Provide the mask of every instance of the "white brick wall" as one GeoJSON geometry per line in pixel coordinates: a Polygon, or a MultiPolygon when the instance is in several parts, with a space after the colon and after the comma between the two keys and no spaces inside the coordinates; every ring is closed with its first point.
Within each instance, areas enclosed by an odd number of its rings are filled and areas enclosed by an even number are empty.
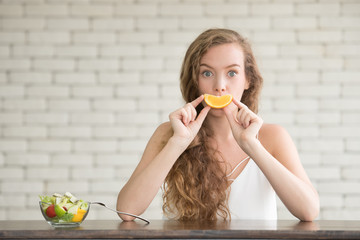
{"type": "MultiPolygon", "coordinates": [[[[303,0],[270,0],[252,1],[218,0],[208,1],[171,0],[127,1],[109,0],[64,1],[58,0],[0,0],[0,219],[42,219],[37,203],[38,194],[71,191],[83,199],[104,201],[110,206],[115,206],[117,193],[130,176],[140,158],[147,141],[158,124],[167,119],[168,113],[182,105],[178,79],[182,59],[188,45],[200,32],[210,27],[227,27],[238,31],[251,40],[265,81],[259,113],[266,121],[281,124],[286,127],[294,139],[306,170],[320,194],[321,202],[320,219],[360,219],[360,48],[360,3],[356,0],[303,0]]],[[[158,195],[144,216],[150,218],[161,218],[161,195],[158,195]]],[[[95,206],[88,219],[118,219],[117,215],[95,206]]],[[[293,218],[280,203],[279,218],[293,218]]]]}

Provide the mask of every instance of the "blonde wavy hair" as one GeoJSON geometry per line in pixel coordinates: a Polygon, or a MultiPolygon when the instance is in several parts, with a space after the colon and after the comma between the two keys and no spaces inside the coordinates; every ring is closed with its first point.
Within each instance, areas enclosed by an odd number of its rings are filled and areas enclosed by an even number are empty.
{"type": "MultiPolygon", "coordinates": [[[[222,155],[208,143],[208,139],[212,137],[213,133],[207,125],[205,120],[198,134],[190,146],[186,149],[175,163],[166,178],[163,187],[164,191],[163,196],[163,210],[165,214],[179,220],[216,220],[219,216],[225,220],[231,217],[229,211],[227,201],[227,189],[229,185],[225,173],[220,166],[221,160],[215,156],[222,155]]],[[[254,56],[248,41],[236,32],[228,29],[209,29],[201,34],[192,42],[187,51],[182,65],[180,77],[180,86],[183,98],[186,102],[190,102],[194,100],[200,95],[198,87],[198,80],[200,64],[200,60],[210,48],[221,44],[236,43],[242,48],[244,55],[245,76],[249,84],[249,89],[245,90],[242,96],[241,101],[249,107],[253,112],[257,113],[258,109],[258,102],[263,80],[261,76],[254,56]]],[[[204,107],[200,104],[197,109],[198,113],[204,107]]]]}

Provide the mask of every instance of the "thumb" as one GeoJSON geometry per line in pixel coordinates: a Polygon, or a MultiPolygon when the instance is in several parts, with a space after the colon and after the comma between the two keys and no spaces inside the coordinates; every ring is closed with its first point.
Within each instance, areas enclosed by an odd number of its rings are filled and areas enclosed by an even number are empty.
{"type": "Polygon", "coordinates": [[[235,117],[232,111],[227,107],[223,108],[223,110],[224,111],[228,121],[232,129],[234,129],[238,123],[237,122],[235,117]]]}
{"type": "Polygon", "coordinates": [[[199,130],[205,119],[207,115],[211,108],[212,107],[207,106],[205,107],[204,107],[198,115],[195,121],[191,122],[191,123],[193,130],[199,131],[199,130]]]}

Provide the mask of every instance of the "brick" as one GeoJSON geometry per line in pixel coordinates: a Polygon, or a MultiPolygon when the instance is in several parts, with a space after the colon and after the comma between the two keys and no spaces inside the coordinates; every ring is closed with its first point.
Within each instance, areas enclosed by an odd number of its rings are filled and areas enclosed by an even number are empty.
{"type": "Polygon", "coordinates": [[[225,3],[209,3],[204,6],[204,12],[206,16],[247,16],[249,13],[249,8],[247,4],[226,3],[225,3]]]}
{"type": "Polygon", "coordinates": [[[178,85],[162,85],[160,91],[160,96],[165,98],[168,97],[176,98],[181,99],[181,94],[180,89],[178,85]]]}
{"type": "Polygon", "coordinates": [[[26,113],[24,116],[24,121],[25,123],[38,124],[67,124],[68,122],[68,114],[66,113],[57,113],[53,112],[55,113],[26,113]]]}
{"type": "Polygon", "coordinates": [[[111,97],[114,95],[114,91],[112,87],[92,86],[84,86],[80,87],[73,87],[72,90],[72,95],[75,97],[85,97],[104,98],[104,97],[107,98],[111,97]]]}
{"type": "MultiPolygon", "coordinates": [[[[344,206],[344,200],[342,196],[341,195],[329,194],[322,194],[320,198],[320,206],[323,208],[331,208],[342,207],[344,206]]],[[[346,203],[345,205],[348,206],[346,203]]]]}
{"type": "MultiPolygon", "coordinates": [[[[319,127],[317,126],[294,126],[296,127],[288,128],[290,135],[294,137],[295,138],[302,138],[315,137],[319,137],[319,127]]],[[[293,117],[295,120],[294,116],[293,117]]]]}
{"type": "Polygon", "coordinates": [[[308,70],[329,70],[331,71],[340,70],[343,68],[344,64],[344,62],[342,58],[323,58],[319,59],[319,58],[314,59],[306,58],[304,59],[300,59],[300,60],[299,64],[301,69],[308,70]]]}
{"type": "Polygon", "coordinates": [[[97,153],[116,152],[117,150],[117,148],[118,144],[116,140],[92,140],[82,141],[78,140],[80,141],[75,141],[74,145],[76,153],[77,152],[86,152],[97,153]]]}
{"type": "Polygon", "coordinates": [[[117,166],[121,167],[126,166],[136,166],[140,159],[140,156],[136,153],[121,153],[119,154],[106,154],[96,155],[95,162],[96,165],[103,166],[117,166]]]}
{"type": "Polygon", "coordinates": [[[351,42],[349,43],[358,42],[360,41],[360,31],[358,30],[351,30],[347,31],[344,31],[344,34],[343,38],[345,42],[351,42]]]}
{"type": "Polygon", "coordinates": [[[145,113],[137,112],[135,113],[120,113],[116,115],[116,123],[119,124],[131,124],[132,126],[135,125],[133,124],[147,126],[145,125],[153,126],[159,123],[159,117],[157,113],[152,113],[154,112],[145,113]]]}
{"type": "Polygon", "coordinates": [[[136,27],[141,30],[174,30],[179,28],[179,20],[176,18],[169,17],[149,18],[139,17],[141,18],[138,18],[136,23],[136,27]]]}
{"type": "Polygon", "coordinates": [[[84,18],[57,18],[59,19],[53,18],[49,18],[47,21],[47,28],[53,30],[89,30],[90,28],[90,23],[88,19],[84,18]]]}
{"type": "Polygon", "coordinates": [[[358,82],[360,78],[360,71],[327,71],[323,73],[322,76],[321,80],[324,82],[343,82],[348,84],[349,83],[358,83],[358,82]]]}
{"type": "Polygon", "coordinates": [[[71,141],[67,140],[54,140],[48,139],[46,140],[33,140],[29,142],[29,150],[31,151],[56,152],[67,152],[71,151],[72,147],[72,145],[71,141]]]}
{"type": "Polygon", "coordinates": [[[115,31],[124,30],[130,30],[134,29],[134,25],[135,25],[134,19],[130,18],[106,18],[101,18],[99,19],[94,19],[92,22],[91,28],[95,30],[117,30],[115,31]]]}
{"type": "Polygon", "coordinates": [[[182,65],[183,59],[182,55],[179,55],[175,57],[171,57],[169,56],[164,63],[164,70],[167,71],[178,71],[180,66],[182,65]]]}
{"type": "Polygon", "coordinates": [[[89,154],[69,153],[71,154],[66,153],[64,154],[57,154],[52,157],[51,164],[55,166],[59,166],[78,167],[91,166],[93,162],[93,155],[89,154]]]}
{"type": "Polygon", "coordinates": [[[47,136],[47,129],[44,127],[27,126],[17,127],[18,126],[14,127],[9,126],[4,129],[3,134],[6,137],[12,137],[31,138],[42,138],[47,136]]]}
{"type": "Polygon", "coordinates": [[[319,45],[282,45],[284,46],[280,46],[279,50],[280,56],[289,57],[297,56],[300,57],[322,57],[324,53],[324,49],[323,46],[319,45]]]}
{"type": "Polygon", "coordinates": [[[12,44],[20,43],[24,43],[25,41],[25,33],[23,32],[10,32],[12,31],[7,32],[2,30],[2,32],[0,32],[0,43],[14,43],[12,44]]]}
{"type": "Polygon", "coordinates": [[[351,208],[352,207],[358,207],[358,203],[360,202],[360,196],[345,196],[344,203],[344,205],[351,208]]]}
{"type": "Polygon", "coordinates": [[[171,112],[174,111],[184,105],[182,100],[178,99],[170,98],[158,98],[156,99],[143,99],[139,100],[139,109],[144,111],[148,110],[161,111],[171,112]]]}
{"type": "Polygon", "coordinates": [[[185,45],[188,45],[200,34],[196,31],[178,31],[180,30],[174,31],[169,31],[171,30],[164,32],[162,35],[162,40],[164,43],[168,43],[173,44],[171,43],[181,44],[188,43],[185,45]]]}
{"type": "Polygon", "coordinates": [[[24,84],[25,83],[36,83],[34,84],[43,83],[49,83],[52,81],[52,77],[51,73],[47,72],[39,72],[34,71],[30,72],[12,72],[9,74],[9,78],[11,82],[24,84]]]}
{"type": "Polygon", "coordinates": [[[115,43],[116,41],[116,34],[112,32],[74,32],[73,35],[72,40],[73,38],[74,43],[79,44],[85,44],[83,43],[90,44],[108,44],[115,43]]]}
{"type": "Polygon", "coordinates": [[[358,124],[356,123],[360,122],[360,113],[350,112],[345,112],[341,114],[341,118],[343,123],[346,124],[358,124]]]}
{"type": "Polygon", "coordinates": [[[355,71],[358,70],[358,67],[360,63],[360,59],[352,58],[346,58],[345,61],[344,66],[345,70],[355,71]]]}
{"type": "Polygon", "coordinates": [[[30,97],[37,97],[56,98],[64,98],[69,96],[69,92],[70,92],[68,87],[58,86],[35,86],[33,87],[28,87],[26,90],[26,95],[30,97]]]}
{"type": "Polygon", "coordinates": [[[78,124],[102,124],[104,125],[111,124],[114,122],[114,118],[113,114],[109,113],[95,113],[97,112],[91,113],[93,112],[85,113],[87,112],[82,113],[78,112],[80,113],[73,113],[70,115],[70,119],[71,123],[78,124]]]}
{"type": "Polygon", "coordinates": [[[93,129],[94,135],[95,137],[100,138],[119,138],[124,139],[134,137],[136,137],[138,132],[137,128],[133,127],[96,127],[93,129]]]}
{"type": "Polygon", "coordinates": [[[18,30],[41,30],[45,28],[45,19],[41,18],[3,18],[2,21],[2,28],[6,30],[13,30],[11,31],[18,30]]]}
{"type": "Polygon", "coordinates": [[[142,78],[142,82],[147,83],[170,83],[179,82],[179,73],[174,71],[163,71],[159,72],[148,72],[144,74],[142,78]]]}
{"type": "MultiPolygon", "coordinates": [[[[93,191],[99,193],[117,193],[120,191],[117,189],[121,189],[119,185],[119,181],[105,180],[96,180],[91,186],[91,191],[93,191]]],[[[107,217],[106,219],[108,219],[107,217]]]]}
{"type": "Polygon", "coordinates": [[[1,185],[1,189],[3,194],[6,193],[18,193],[22,194],[27,193],[33,194],[35,191],[35,193],[39,193],[43,191],[44,186],[42,181],[27,181],[23,182],[18,180],[19,181],[3,181],[1,185]]]}
{"type": "Polygon", "coordinates": [[[292,31],[281,31],[277,30],[279,31],[258,31],[254,32],[253,38],[251,40],[256,43],[282,43],[280,44],[289,43],[295,43],[296,41],[296,34],[292,31]]]}
{"type": "Polygon", "coordinates": [[[10,55],[10,47],[8,46],[0,46],[0,57],[4,58],[7,57],[7,59],[10,55]]]}
{"type": "Polygon", "coordinates": [[[346,153],[326,153],[322,154],[321,163],[324,165],[333,166],[331,165],[340,166],[358,166],[360,165],[360,161],[358,159],[358,154],[356,153],[348,153],[344,152],[346,153]]]}
{"type": "Polygon", "coordinates": [[[360,4],[358,3],[345,3],[341,5],[341,11],[342,15],[349,16],[359,16],[360,12],[360,4]]]}
{"type": "Polygon", "coordinates": [[[346,110],[344,111],[360,110],[360,106],[357,102],[352,100],[353,99],[326,99],[328,100],[323,99],[325,100],[320,100],[319,107],[320,110],[334,110],[341,111],[346,110]]]}
{"type": "Polygon", "coordinates": [[[340,17],[333,18],[335,17],[320,17],[319,20],[319,27],[323,29],[342,29],[343,31],[346,30],[359,29],[359,27],[360,19],[357,17],[344,17],[340,16],[340,17]]]}
{"type": "Polygon", "coordinates": [[[91,60],[85,59],[80,59],[78,63],[78,68],[81,70],[99,70],[103,71],[108,70],[118,70],[120,64],[118,59],[102,59],[99,58],[91,60]]]}
{"type": "Polygon", "coordinates": [[[360,175],[359,174],[360,168],[350,167],[352,168],[346,168],[342,169],[341,174],[342,178],[346,180],[358,180],[360,179],[360,175]]]}
{"type": "Polygon", "coordinates": [[[0,180],[13,180],[20,179],[18,180],[24,179],[24,170],[22,168],[6,167],[0,169],[0,180]]]}
{"type": "Polygon", "coordinates": [[[294,97],[295,95],[295,86],[293,85],[280,85],[268,84],[264,84],[264,86],[262,92],[262,96],[267,97],[265,98],[274,97],[294,97]]]}
{"type": "Polygon", "coordinates": [[[333,56],[331,55],[342,56],[358,56],[360,53],[360,47],[357,45],[351,45],[349,44],[345,46],[343,45],[339,45],[329,46],[331,45],[326,46],[325,51],[328,55],[333,56]]]}
{"type": "Polygon", "coordinates": [[[342,94],[342,96],[351,97],[358,97],[359,95],[360,89],[360,85],[344,84],[344,85],[341,92],[342,94]]]}
{"type": "Polygon", "coordinates": [[[154,70],[152,71],[160,70],[163,68],[163,64],[164,64],[162,59],[158,58],[144,59],[139,59],[141,58],[137,59],[125,59],[122,64],[122,69],[127,71],[131,70],[135,70],[139,71],[144,70],[154,70]]]}
{"type": "Polygon", "coordinates": [[[0,198],[0,207],[24,207],[26,203],[26,199],[24,195],[21,195],[19,196],[15,194],[8,194],[6,195],[1,195],[0,198]]]}
{"type": "MultiPolygon", "coordinates": [[[[132,43],[130,44],[139,43],[143,43],[147,44],[152,43],[159,43],[160,41],[160,34],[161,33],[152,31],[148,30],[150,31],[132,32],[119,32],[117,35],[117,41],[121,43],[132,43]]],[[[165,35],[166,33],[164,32],[163,34],[165,35]]]]}
{"type": "Polygon", "coordinates": [[[84,180],[78,180],[70,179],[68,180],[62,179],[60,180],[49,180],[48,182],[47,189],[52,189],[54,193],[55,192],[65,193],[66,192],[70,192],[76,195],[76,196],[80,196],[83,194],[88,192],[90,187],[88,181],[84,180]]]}
{"type": "Polygon", "coordinates": [[[44,110],[46,106],[45,100],[43,99],[23,99],[19,100],[15,99],[14,100],[10,99],[5,99],[3,103],[3,108],[9,110],[44,110]]]}
{"type": "Polygon", "coordinates": [[[158,12],[158,4],[150,4],[146,2],[139,4],[135,4],[131,3],[131,4],[121,2],[121,5],[119,2],[116,4],[115,11],[115,16],[127,16],[136,17],[153,16],[153,17],[157,16],[158,12]]]}
{"type": "Polygon", "coordinates": [[[317,29],[317,21],[316,17],[275,17],[273,20],[273,28],[276,29],[283,29],[300,30],[307,29],[305,30],[313,29],[317,29]]]}
{"type": "Polygon", "coordinates": [[[70,6],[70,12],[72,16],[80,16],[85,17],[83,16],[90,17],[105,17],[113,15],[113,9],[112,5],[108,4],[107,5],[103,4],[79,5],[75,5],[75,4],[70,6]]]}
{"type": "Polygon", "coordinates": [[[122,140],[124,141],[120,141],[120,150],[123,152],[140,152],[144,150],[148,141],[146,140],[122,140]]]}
{"type": "Polygon", "coordinates": [[[301,31],[297,34],[300,43],[339,43],[343,40],[343,36],[342,31],[336,30],[326,30],[328,31],[322,30],[316,30],[312,31],[301,31]]]}
{"type": "Polygon", "coordinates": [[[261,69],[268,70],[279,70],[286,69],[290,71],[292,70],[296,70],[298,67],[298,60],[294,58],[279,58],[275,59],[263,59],[261,60],[263,61],[259,62],[259,66],[261,69]]]}
{"type": "Polygon", "coordinates": [[[266,57],[277,57],[279,54],[279,50],[278,46],[276,46],[272,44],[268,45],[269,44],[259,44],[255,46],[254,45],[253,50],[255,57],[261,57],[259,58],[266,57]]]}
{"type": "MultiPolygon", "coordinates": [[[[62,100],[56,99],[49,99],[48,102],[48,107],[53,110],[75,111],[80,111],[78,110],[85,111],[89,111],[91,107],[91,105],[90,100],[86,99],[85,100],[81,99],[66,99],[62,100]]],[[[64,117],[60,118],[62,119],[61,122],[65,122],[66,124],[67,118],[65,113],[64,117]]]]}
{"type": "Polygon", "coordinates": [[[318,72],[314,71],[302,71],[300,72],[296,71],[283,71],[285,72],[280,72],[278,73],[276,78],[279,82],[292,83],[307,83],[312,84],[316,83],[320,81],[320,75],[318,72]]]}
{"type": "Polygon", "coordinates": [[[123,99],[115,100],[116,99],[112,100],[99,100],[97,99],[93,101],[93,108],[96,110],[100,110],[100,111],[104,110],[111,111],[136,111],[137,105],[136,101],[134,100],[123,99]]]}
{"type": "Polygon", "coordinates": [[[25,5],[25,15],[28,16],[42,16],[55,17],[68,16],[68,7],[67,5],[59,4],[41,4],[37,5],[33,4],[25,5]]]}
{"type": "Polygon", "coordinates": [[[360,140],[356,139],[350,139],[346,141],[345,149],[348,151],[355,152],[360,152],[360,140]]]}
{"type": "Polygon", "coordinates": [[[305,171],[308,167],[313,166],[318,166],[320,164],[321,160],[321,158],[320,153],[308,153],[300,152],[299,154],[301,161],[305,168],[305,171]]]}
{"type": "Polygon", "coordinates": [[[23,86],[11,85],[0,85],[0,97],[9,98],[19,98],[24,96],[24,88],[23,86]]]}
{"type": "Polygon", "coordinates": [[[19,124],[23,122],[23,115],[20,113],[5,112],[1,112],[0,115],[0,124],[19,124]]]}
{"type": "Polygon", "coordinates": [[[167,45],[163,44],[161,45],[152,45],[146,46],[144,51],[144,55],[150,57],[172,57],[183,56],[185,55],[186,49],[184,46],[177,45],[171,44],[173,45],[167,45]]]}
{"type": "Polygon", "coordinates": [[[141,46],[137,45],[125,45],[111,46],[107,45],[100,48],[100,56],[107,57],[138,57],[142,55],[143,51],[141,46]]]}
{"type": "Polygon", "coordinates": [[[318,190],[320,194],[324,193],[349,194],[359,194],[360,188],[360,184],[359,182],[349,181],[345,181],[341,182],[337,181],[328,181],[326,182],[320,182],[318,185],[318,190]]]}
{"type": "Polygon", "coordinates": [[[329,125],[334,126],[334,124],[336,125],[340,124],[341,120],[341,115],[339,112],[335,111],[330,112],[307,113],[298,113],[295,115],[296,123],[301,124],[299,125],[310,124],[310,125],[314,124],[329,125]]]}
{"type": "Polygon", "coordinates": [[[33,180],[47,180],[68,179],[69,177],[69,169],[66,167],[61,167],[57,166],[55,167],[37,167],[35,168],[31,167],[26,169],[26,179],[33,180]]]}
{"type": "Polygon", "coordinates": [[[300,145],[299,147],[300,151],[322,152],[329,152],[338,153],[342,152],[345,148],[344,143],[342,140],[338,139],[321,138],[319,139],[308,139],[300,140],[300,145]]]}
{"type": "Polygon", "coordinates": [[[96,81],[96,76],[94,73],[88,72],[76,72],[72,73],[55,73],[54,75],[54,79],[55,83],[66,84],[73,85],[71,84],[81,85],[94,84],[96,81]]]}
{"type": "Polygon", "coordinates": [[[197,16],[202,14],[203,12],[203,6],[200,4],[194,3],[188,4],[184,3],[180,4],[167,4],[165,3],[160,5],[159,11],[159,15],[162,16],[197,16]]]}
{"type": "Polygon", "coordinates": [[[9,166],[45,166],[49,165],[50,161],[50,157],[48,154],[44,153],[30,153],[28,152],[24,153],[14,152],[16,153],[11,153],[7,155],[6,164],[9,166]]]}
{"type": "Polygon", "coordinates": [[[0,70],[29,70],[30,68],[30,64],[31,64],[29,59],[0,59],[0,70]]]}
{"type": "Polygon", "coordinates": [[[302,97],[318,97],[322,98],[327,97],[340,97],[341,89],[341,88],[340,84],[329,84],[323,85],[319,84],[317,85],[312,85],[310,89],[308,85],[299,85],[296,92],[297,96],[302,97]]]}
{"type": "Polygon", "coordinates": [[[69,126],[65,127],[51,127],[49,130],[49,135],[50,137],[59,138],[84,138],[90,138],[92,135],[92,131],[90,127],[78,126],[69,126]]]}
{"type": "Polygon", "coordinates": [[[129,83],[133,84],[136,83],[140,82],[140,74],[137,72],[130,71],[132,72],[116,72],[112,73],[108,72],[100,72],[98,77],[99,79],[98,81],[101,83],[110,84],[129,83]]]}
{"type": "Polygon", "coordinates": [[[33,61],[33,65],[36,71],[37,70],[66,70],[74,70],[75,68],[75,61],[72,59],[36,59],[33,61]]]}
{"type": "Polygon", "coordinates": [[[265,16],[269,15],[272,16],[293,15],[294,13],[294,6],[293,4],[279,3],[273,3],[269,4],[265,3],[264,4],[260,3],[253,3],[250,7],[250,14],[254,16],[260,15],[265,16]]]}
{"type": "Polygon", "coordinates": [[[294,115],[291,113],[278,113],[273,111],[265,112],[267,111],[262,111],[261,116],[265,122],[269,123],[284,124],[290,124],[294,122],[294,115]]]}
{"type": "Polygon", "coordinates": [[[65,57],[96,57],[97,55],[97,48],[94,46],[86,46],[74,45],[72,46],[59,46],[55,48],[55,54],[56,56],[65,57]]]}
{"type": "Polygon", "coordinates": [[[302,4],[298,4],[296,8],[296,13],[300,15],[306,15],[325,16],[338,16],[340,13],[340,3],[306,3],[302,4]]]}
{"type": "Polygon", "coordinates": [[[37,44],[58,44],[63,43],[65,44],[70,42],[70,34],[69,32],[61,31],[55,31],[51,30],[53,31],[32,31],[28,33],[28,40],[30,43],[37,44]]]}
{"type": "Polygon", "coordinates": [[[198,30],[202,31],[207,29],[210,28],[220,28],[225,27],[225,23],[223,18],[217,17],[199,18],[201,17],[186,17],[188,18],[179,19],[181,20],[180,23],[179,22],[181,28],[187,30],[198,30]]]}
{"type": "Polygon", "coordinates": [[[19,16],[19,17],[23,15],[23,7],[20,5],[12,5],[2,4],[0,10],[0,14],[2,17],[19,16]]]}
{"type": "Polygon", "coordinates": [[[41,45],[43,46],[14,46],[13,49],[13,55],[17,57],[50,57],[54,55],[54,50],[52,46],[47,46],[41,45]]]}
{"type": "Polygon", "coordinates": [[[339,168],[335,167],[330,167],[321,166],[317,167],[310,167],[306,169],[306,171],[309,177],[314,180],[339,180],[341,177],[341,173],[339,168]]]}
{"type": "Polygon", "coordinates": [[[108,167],[110,168],[99,167],[95,168],[84,167],[80,168],[73,168],[71,169],[71,173],[72,179],[80,179],[78,180],[85,179],[94,179],[98,180],[103,179],[110,179],[114,177],[114,168],[108,167]]]}

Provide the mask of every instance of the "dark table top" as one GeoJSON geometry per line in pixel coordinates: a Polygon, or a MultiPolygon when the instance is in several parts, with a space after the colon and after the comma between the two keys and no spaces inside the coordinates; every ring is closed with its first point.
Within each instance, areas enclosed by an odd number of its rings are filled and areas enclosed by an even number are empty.
{"type": "Polygon", "coordinates": [[[184,222],[164,220],[153,220],[150,224],[146,224],[140,221],[129,222],[125,222],[113,220],[85,220],[79,227],[73,228],[53,228],[44,221],[0,221],[0,239],[7,238],[21,238],[54,239],[58,238],[65,239],[96,239],[143,238],[162,239],[166,238],[197,239],[205,238],[214,239],[317,239],[360,239],[360,221],[333,221],[323,220],[311,222],[303,222],[292,220],[264,221],[258,220],[240,220],[209,222],[184,222]]]}

